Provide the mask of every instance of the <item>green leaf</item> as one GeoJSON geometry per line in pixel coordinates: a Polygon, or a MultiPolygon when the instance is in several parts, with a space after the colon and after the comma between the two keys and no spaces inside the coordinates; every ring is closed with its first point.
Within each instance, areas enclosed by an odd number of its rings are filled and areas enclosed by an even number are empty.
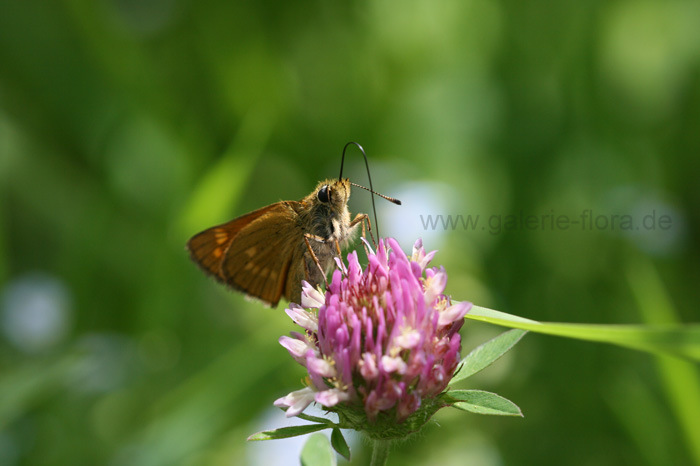
{"type": "Polygon", "coordinates": [[[479,414],[491,415],[524,416],[518,406],[509,400],[497,394],[480,390],[450,390],[443,395],[443,399],[449,403],[455,408],[479,414]]]}
{"type": "Polygon", "coordinates": [[[662,355],[670,355],[692,360],[700,361],[700,324],[636,325],[617,325],[554,323],[540,322],[477,306],[473,306],[465,318],[513,328],[517,328],[539,333],[590,341],[602,342],[662,355]]]}
{"type": "Polygon", "coordinates": [[[326,424],[330,426],[334,426],[337,424],[330,420],[330,419],[313,416],[312,416],[302,413],[299,414],[295,416],[297,417],[311,422],[326,424]]]}
{"type": "Polygon", "coordinates": [[[523,336],[528,331],[519,329],[514,329],[503,333],[497,337],[481,345],[472,351],[462,360],[460,369],[450,382],[450,385],[465,379],[487,367],[498,359],[515,345],[523,336]]]}
{"type": "Polygon", "coordinates": [[[331,449],[327,437],[322,434],[315,434],[310,436],[303,448],[301,454],[301,464],[304,466],[335,466],[337,463],[336,458],[331,449]]]}
{"type": "Polygon", "coordinates": [[[342,456],[350,462],[351,456],[349,447],[340,429],[336,427],[337,428],[333,428],[331,436],[331,444],[334,449],[342,456]]]}
{"type": "Polygon", "coordinates": [[[246,439],[249,441],[256,441],[278,439],[286,438],[303,435],[329,428],[330,426],[326,424],[312,424],[308,425],[304,425],[285,427],[280,428],[268,431],[264,431],[253,434],[246,439]]]}

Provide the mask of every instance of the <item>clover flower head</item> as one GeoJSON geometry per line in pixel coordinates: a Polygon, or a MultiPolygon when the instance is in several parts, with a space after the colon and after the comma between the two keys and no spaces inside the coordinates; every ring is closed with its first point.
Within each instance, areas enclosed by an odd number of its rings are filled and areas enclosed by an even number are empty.
{"type": "Polygon", "coordinates": [[[277,400],[274,405],[287,408],[287,416],[297,416],[313,401],[358,426],[358,430],[368,430],[382,420],[398,426],[411,418],[420,418],[418,424],[422,425],[437,410],[431,403],[447,386],[458,365],[461,342],[459,331],[471,306],[468,302],[453,303],[444,293],[447,275],[443,268],[427,267],[436,252],[426,253],[420,239],[415,243],[412,256],[408,257],[393,238],[379,241],[376,253],[368,246],[368,266],[364,269],[360,266],[356,250],[349,254],[347,266],[341,261],[325,294],[305,283],[302,292],[302,305],[291,304],[286,313],[306,331],[281,337],[280,342],[308,372],[309,386],[277,400]],[[419,415],[424,407],[428,417],[419,415]]]}

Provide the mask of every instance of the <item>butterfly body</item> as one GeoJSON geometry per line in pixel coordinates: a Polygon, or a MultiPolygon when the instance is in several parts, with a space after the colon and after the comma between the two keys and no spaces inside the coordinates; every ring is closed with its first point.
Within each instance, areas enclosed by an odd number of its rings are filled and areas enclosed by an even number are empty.
{"type": "Polygon", "coordinates": [[[305,280],[315,286],[325,281],[325,275],[333,262],[333,257],[340,247],[346,247],[360,224],[368,216],[359,213],[353,220],[347,207],[351,185],[349,179],[333,179],[320,182],[309,195],[298,201],[281,201],[251,212],[226,223],[209,228],[192,237],[186,244],[192,259],[208,274],[234,289],[274,307],[283,296],[289,301],[299,303],[301,294],[301,281],[305,280]]]}

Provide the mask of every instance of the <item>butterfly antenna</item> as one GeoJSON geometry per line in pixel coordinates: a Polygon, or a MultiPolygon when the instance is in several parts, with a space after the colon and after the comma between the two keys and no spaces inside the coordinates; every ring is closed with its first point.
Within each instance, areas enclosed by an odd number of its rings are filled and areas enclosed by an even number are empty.
{"type": "Polygon", "coordinates": [[[389,201],[398,205],[401,205],[401,201],[379,193],[375,192],[373,188],[369,166],[366,154],[362,146],[358,142],[351,141],[344,146],[342,154],[339,180],[342,180],[342,177],[345,155],[347,148],[351,145],[357,146],[362,153],[364,157],[368,178],[369,188],[356,184],[351,182],[351,185],[367,190],[372,194],[371,198],[373,211],[375,220],[375,228],[378,238],[380,238],[377,216],[374,198],[375,194],[389,201]]]}
{"type": "Polygon", "coordinates": [[[376,192],[366,187],[353,182],[350,182],[351,185],[368,191],[376,195],[397,205],[402,205],[401,201],[395,198],[376,192]]]}

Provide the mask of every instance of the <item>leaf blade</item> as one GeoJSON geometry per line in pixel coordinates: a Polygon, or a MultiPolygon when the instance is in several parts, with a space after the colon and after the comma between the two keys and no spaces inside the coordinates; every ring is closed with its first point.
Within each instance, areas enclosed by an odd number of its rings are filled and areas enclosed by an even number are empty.
{"type": "Polygon", "coordinates": [[[520,408],[513,402],[501,396],[494,393],[480,390],[452,390],[447,392],[444,396],[446,400],[451,406],[461,410],[479,414],[490,415],[515,416],[524,417],[520,408]]]}
{"type": "Polygon", "coordinates": [[[503,333],[472,350],[461,362],[459,371],[452,379],[448,385],[452,385],[477,373],[492,364],[512,348],[527,332],[527,330],[517,329],[513,329],[503,333]]]}
{"type": "Polygon", "coordinates": [[[247,439],[247,441],[256,441],[280,439],[303,435],[326,429],[332,427],[326,424],[309,424],[307,425],[303,425],[284,427],[260,432],[250,435],[247,439]]]}
{"type": "Polygon", "coordinates": [[[349,447],[340,429],[336,427],[337,428],[333,428],[331,435],[331,444],[334,450],[348,461],[352,460],[351,459],[351,455],[349,447]]]}
{"type": "Polygon", "coordinates": [[[337,424],[336,423],[329,419],[325,418],[308,415],[303,413],[298,413],[295,417],[312,422],[322,424],[327,424],[330,426],[334,426],[337,424]]]}

